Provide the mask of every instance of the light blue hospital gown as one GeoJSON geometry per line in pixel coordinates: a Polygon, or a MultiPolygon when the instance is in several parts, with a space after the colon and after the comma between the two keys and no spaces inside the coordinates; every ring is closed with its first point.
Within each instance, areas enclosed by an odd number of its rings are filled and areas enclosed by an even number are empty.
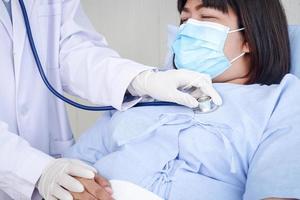
{"type": "Polygon", "coordinates": [[[239,200],[243,199],[250,200],[262,199],[268,197],[281,197],[300,198],[300,81],[292,75],[287,75],[280,85],[265,86],[255,85],[215,84],[216,88],[223,97],[224,103],[219,109],[212,113],[206,114],[196,114],[189,108],[172,106],[166,107],[152,107],[134,108],[124,112],[117,112],[113,115],[107,114],[85,133],[73,147],[66,152],[65,156],[80,159],[93,165],[99,170],[100,174],[110,179],[117,179],[130,181],[143,187],[157,194],[165,199],[174,200],[239,200]]]}

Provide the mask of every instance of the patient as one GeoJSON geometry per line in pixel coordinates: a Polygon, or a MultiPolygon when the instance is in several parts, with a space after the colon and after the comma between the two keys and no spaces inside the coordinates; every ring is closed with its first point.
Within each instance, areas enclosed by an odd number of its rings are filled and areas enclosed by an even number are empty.
{"type": "Polygon", "coordinates": [[[133,108],[125,112],[108,113],[80,138],[78,142],[67,152],[66,156],[80,159],[95,166],[103,176],[109,179],[116,179],[130,181],[168,200],[216,200],[220,199],[233,200],[248,200],[282,198],[300,198],[300,105],[300,81],[294,76],[289,74],[290,58],[288,34],[286,18],[279,0],[178,0],[178,4],[182,25],[173,46],[176,68],[192,70],[211,75],[215,83],[214,85],[223,98],[224,104],[213,113],[199,114],[188,108],[177,106],[133,108]]]}

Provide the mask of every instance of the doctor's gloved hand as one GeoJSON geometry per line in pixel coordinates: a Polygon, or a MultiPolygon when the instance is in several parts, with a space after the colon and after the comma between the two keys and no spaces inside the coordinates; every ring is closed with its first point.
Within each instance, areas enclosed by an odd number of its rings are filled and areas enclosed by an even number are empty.
{"type": "Polygon", "coordinates": [[[132,82],[128,89],[131,94],[135,96],[145,96],[147,95],[155,99],[162,101],[172,102],[183,105],[188,107],[193,108],[197,107],[199,103],[196,99],[203,95],[211,96],[213,102],[217,105],[222,105],[222,99],[213,87],[211,79],[209,75],[199,73],[188,70],[181,69],[177,70],[160,71],[156,72],[151,70],[140,73],[132,82]],[[183,88],[190,88],[194,87],[198,89],[198,92],[194,92],[193,94],[189,94],[178,89],[183,88]]]}
{"type": "Polygon", "coordinates": [[[42,197],[46,200],[55,200],[59,199],[66,200],[73,200],[73,195],[72,197],[71,192],[79,193],[83,193],[85,190],[85,186],[78,180],[74,177],[78,177],[93,180],[97,171],[92,167],[78,160],[68,159],[55,159],[45,168],[37,184],[37,188],[42,197]]]}

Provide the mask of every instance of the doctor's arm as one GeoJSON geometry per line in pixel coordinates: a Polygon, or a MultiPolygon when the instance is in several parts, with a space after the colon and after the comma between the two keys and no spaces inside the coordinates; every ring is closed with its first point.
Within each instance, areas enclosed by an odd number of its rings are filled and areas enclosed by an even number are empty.
{"type": "Polygon", "coordinates": [[[83,11],[80,4],[80,0],[66,0],[63,4],[63,9],[60,42],[60,61],[61,77],[65,91],[72,94],[88,100],[93,103],[101,105],[111,105],[119,110],[124,110],[134,105],[139,101],[141,96],[150,96],[157,100],[173,102],[190,107],[196,107],[198,103],[192,95],[179,91],[178,88],[182,87],[191,86],[201,88],[204,93],[212,97],[213,101],[220,106],[222,102],[221,98],[213,88],[210,77],[199,73],[185,70],[172,70],[164,72],[157,71],[150,67],[139,64],[130,60],[121,58],[118,53],[108,47],[105,38],[96,32],[90,23],[83,11]],[[132,95],[136,96],[136,99],[127,104],[123,104],[123,100],[127,89],[132,95]]]}
{"type": "MultiPolygon", "coordinates": [[[[101,105],[111,105],[118,109],[122,109],[123,100],[128,87],[133,79],[139,74],[144,71],[150,70],[151,68],[120,57],[118,53],[109,48],[104,37],[96,32],[83,12],[79,0],[68,0],[63,2],[60,47],[60,62],[61,76],[64,90],[67,92],[85,99],[93,103],[101,105]]],[[[134,105],[137,101],[132,102],[134,105]]]]}
{"type": "MultiPolygon", "coordinates": [[[[64,159],[55,159],[40,151],[31,147],[28,142],[15,134],[9,132],[7,124],[0,121],[0,190],[3,191],[12,198],[17,200],[22,199],[31,199],[35,197],[40,193],[45,199],[50,200],[63,199],[70,200],[74,199],[70,193],[70,191],[79,193],[84,192],[85,183],[89,181],[93,180],[96,171],[91,167],[78,160],[64,159]],[[84,181],[74,179],[72,176],[84,178],[84,181]]],[[[95,190],[94,191],[90,190],[89,193],[97,192],[106,198],[102,199],[112,199],[109,193],[102,191],[99,193],[99,186],[94,186],[95,190]]],[[[96,180],[101,178],[103,184],[103,179],[100,177],[96,177],[96,180]]]]}
{"type": "Polygon", "coordinates": [[[5,123],[0,121],[0,189],[9,195],[12,199],[30,199],[34,191],[36,183],[41,175],[43,170],[52,160],[52,158],[45,154],[33,148],[23,139],[15,134],[9,132],[8,127],[5,123]]]}

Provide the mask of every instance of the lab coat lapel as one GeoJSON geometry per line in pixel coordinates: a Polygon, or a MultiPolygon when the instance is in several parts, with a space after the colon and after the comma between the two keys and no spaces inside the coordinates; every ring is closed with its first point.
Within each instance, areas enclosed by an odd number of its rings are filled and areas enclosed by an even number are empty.
{"type": "MultiPolygon", "coordinates": [[[[13,34],[14,62],[16,83],[17,90],[18,89],[19,83],[20,73],[20,69],[22,65],[23,53],[25,42],[25,40],[27,37],[24,21],[20,5],[18,0],[13,0],[11,1],[12,5],[13,30],[13,34]]],[[[32,23],[32,11],[34,6],[38,0],[24,0],[24,2],[28,15],[30,23],[31,21],[32,23]]]]}
{"type": "Polygon", "coordinates": [[[0,2],[0,23],[2,23],[7,31],[11,39],[12,39],[12,25],[10,17],[3,2],[1,0],[0,2]]]}

